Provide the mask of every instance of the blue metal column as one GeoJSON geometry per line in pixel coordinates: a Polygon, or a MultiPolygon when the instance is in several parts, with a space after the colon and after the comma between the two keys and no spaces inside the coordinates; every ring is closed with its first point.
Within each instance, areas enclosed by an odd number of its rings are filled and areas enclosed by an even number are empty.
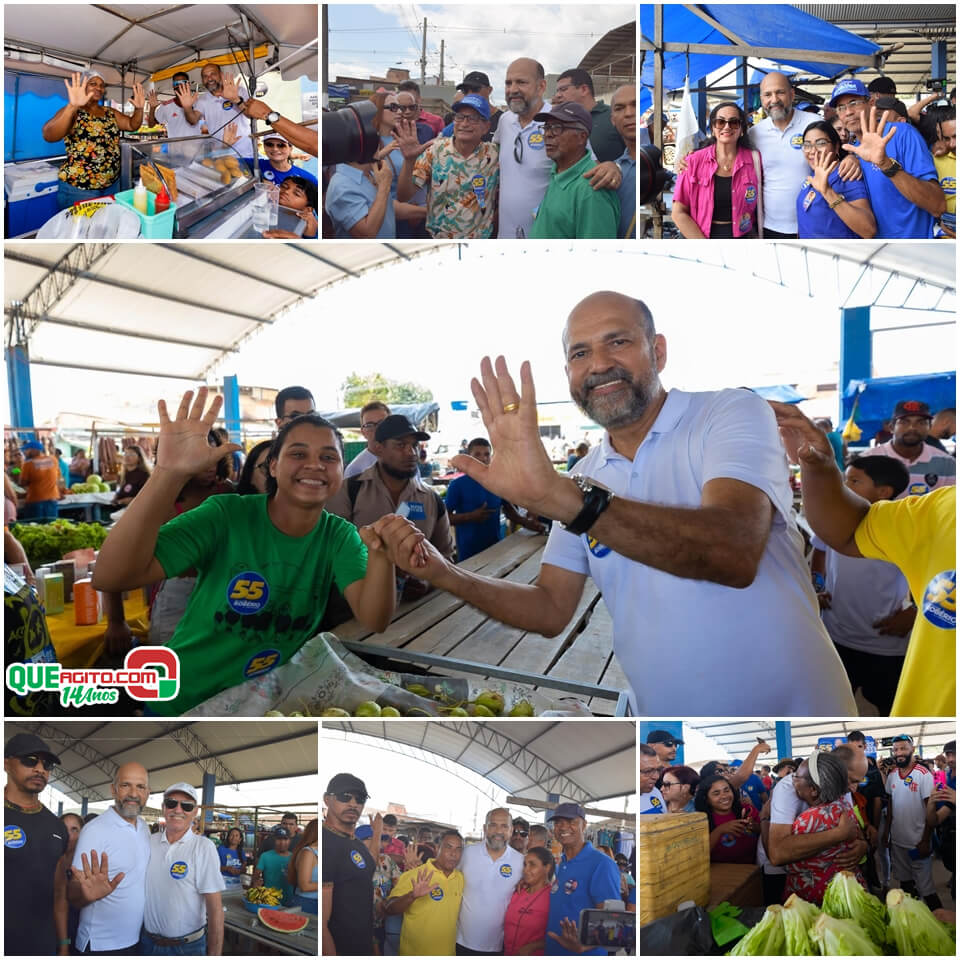
{"type": "Polygon", "coordinates": [[[748,63],[747,58],[737,58],[736,79],[736,84],[742,97],[744,113],[749,113],[748,100],[748,63]]]}
{"type": "Polygon", "coordinates": [[[844,393],[851,380],[859,380],[868,379],[872,373],[872,342],[870,328],[871,307],[867,306],[846,308],[841,309],[841,337],[838,379],[838,392],[840,405],[839,430],[849,417],[854,398],[844,399],[844,393]]]}
{"type": "MultiPolygon", "coordinates": [[[[549,804],[558,805],[560,802],[560,794],[548,793],[546,800],[549,804]]],[[[543,823],[549,827],[547,819],[552,812],[552,810],[543,810],[543,823]]]]}
{"type": "Polygon", "coordinates": [[[699,128],[707,137],[711,132],[708,126],[708,119],[709,115],[706,88],[706,76],[697,79],[696,83],[697,91],[695,95],[695,108],[698,120],[699,128]]]}
{"type": "Polygon", "coordinates": [[[210,808],[214,801],[214,794],[216,783],[216,778],[214,773],[210,772],[203,773],[202,790],[202,804],[204,808],[204,819],[205,825],[212,825],[213,821],[213,810],[210,808]]]}
{"type": "MultiPolygon", "coordinates": [[[[28,348],[25,344],[16,344],[6,349],[5,356],[8,384],[8,394],[11,420],[13,425],[19,427],[34,427],[28,348]]],[[[21,441],[35,439],[33,432],[20,432],[18,436],[21,441]]]]}
{"type": "MultiPolygon", "coordinates": [[[[657,721],[653,722],[637,722],[638,734],[642,742],[646,742],[646,738],[653,730],[665,730],[679,740],[683,738],[683,732],[682,721],[657,721]]],[[[674,763],[681,766],[684,763],[683,746],[678,744],[676,757],[674,763]]]]}
{"type": "Polygon", "coordinates": [[[86,817],[88,812],[88,797],[81,797],[81,808],[80,815],[82,819],[86,817]]]}
{"type": "Polygon", "coordinates": [[[792,756],[792,748],[791,727],[789,722],[783,721],[778,721],[775,723],[776,735],[777,755],[778,759],[784,759],[792,756]]]}
{"type": "Polygon", "coordinates": [[[63,814],[63,802],[62,800],[58,802],[58,807],[57,816],[62,818],[63,814]]]}
{"type": "Polygon", "coordinates": [[[242,442],[241,434],[238,381],[236,375],[224,377],[223,384],[224,405],[223,414],[230,441],[238,444],[242,442]]]}
{"type": "Polygon", "coordinates": [[[948,76],[947,69],[947,45],[946,41],[934,41],[931,45],[931,79],[936,80],[946,80],[948,76]]]}

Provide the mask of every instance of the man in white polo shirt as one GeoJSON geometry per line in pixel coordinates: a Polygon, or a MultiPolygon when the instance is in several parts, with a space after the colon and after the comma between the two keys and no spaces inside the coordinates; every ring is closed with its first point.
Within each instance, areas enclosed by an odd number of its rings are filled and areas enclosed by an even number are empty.
{"type": "Polygon", "coordinates": [[[464,850],[458,867],[464,877],[464,890],[459,912],[456,943],[456,955],[497,955],[503,952],[505,913],[522,874],[524,856],[508,844],[511,833],[512,817],[506,808],[496,808],[487,813],[484,830],[485,842],[468,845],[464,850]]]}
{"type": "Polygon", "coordinates": [[[166,788],[163,800],[165,829],[150,836],[150,859],[146,879],[146,901],[140,945],[143,955],[205,955],[218,956],[222,954],[224,925],[221,893],[225,887],[215,846],[209,839],[193,831],[190,826],[197,815],[199,799],[197,792],[191,785],[181,782],[166,788]]]}
{"type": "Polygon", "coordinates": [[[581,300],[568,317],[563,339],[570,396],[607,433],[567,475],[556,473],[539,436],[535,391],[528,363],[521,368],[522,397],[500,356],[495,373],[488,357],[481,364],[483,386],[475,379],[471,387],[496,455],[488,466],[462,454],[451,462],[494,494],[554,520],[537,581],[530,585],[484,577],[442,561],[427,542],[418,556],[413,533],[393,551],[400,566],[510,625],[553,637],[566,629],[580,601],[587,575],[596,581],[613,620],[613,648],[629,684],[633,710],[638,715],[675,716],[678,703],[694,702],[703,715],[856,715],[856,706],[843,666],[823,626],[793,512],[788,467],[773,413],[759,396],[743,388],[697,393],[663,389],[659,377],[666,364],[666,346],[645,303],[607,290],[581,300]]]}
{"type": "Polygon", "coordinates": [[[656,785],[661,776],[662,771],[661,762],[655,749],[648,744],[643,743],[639,745],[638,783],[640,808],[639,814],[664,814],[668,812],[666,804],[661,792],[656,785]]]}
{"type": "Polygon", "coordinates": [[[81,909],[75,947],[81,954],[139,955],[140,929],[144,911],[144,883],[149,857],[149,828],[140,816],[149,796],[147,771],[139,763],[126,763],[117,770],[111,789],[114,805],[83,827],[76,845],[72,867],[73,876],[68,885],[68,897],[71,905],[81,909]],[[98,872],[95,858],[97,854],[109,864],[109,880],[105,868],[98,872]]]}

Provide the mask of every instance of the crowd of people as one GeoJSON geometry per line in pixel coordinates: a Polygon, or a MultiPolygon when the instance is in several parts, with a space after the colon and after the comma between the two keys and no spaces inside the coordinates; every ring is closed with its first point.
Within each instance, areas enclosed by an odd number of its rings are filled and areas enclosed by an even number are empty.
{"type": "MultiPolygon", "coordinates": [[[[17,733],[5,742],[4,956],[100,955],[222,955],[224,939],[223,891],[240,885],[247,868],[241,829],[229,829],[218,844],[205,835],[199,820],[200,798],[196,788],[185,782],[172,784],[162,792],[162,821],[149,826],[142,816],[150,794],[148,770],[137,762],[124,763],[115,772],[110,790],[115,803],[100,814],[56,816],[38,800],[60,759],[44,740],[32,733],[17,733]]],[[[318,819],[313,819],[300,831],[295,814],[286,813],[257,853],[251,885],[274,885],[283,890],[284,903],[318,915],[318,819]]]]}
{"type": "Polygon", "coordinates": [[[422,107],[420,86],[408,79],[386,94],[379,129],[381,147],[373,161],[338,164],[324,171],[324,237],[384,239],[398,238],[636,238],[636,87],[628,83],[611,92],[609,105],[596,97],[592,75],[579,67],[561,72],[552,98],[545,99],[547,83],[542,63],[523,57],[509,64],[504,81],[507,110],[491,103],[493,89],[487,73],[471,70],[458,86],[447,119],[429,113],[422,107]]]}
{"type": "Polygon", "coordinates": [[[955,900],[955,741],[949,741],[934,759],[920,759],[909,733],[893,736],[888,756],[867,754],[867,736],[855,730],[831,750],[816,750],[808,757],[784,758],[772,766],[756,766],[760,756],[771,752],[771,746],[761,739],[743,761],[710,761],[698,770],[675,761],[683,740],[666,730],[653,730],[639,749],[640,814],[707,814],[711,862],[757,864],[763,868],[764,903],[782,903],[793,893],[819,906],[830,879],[839,871],[851,871],[863,887],[880,896],[896,886],[924,899],[933,910],[944,907],[935,888],[932,863],[938,858],[949,873],[948,890],[955,900]]]}
{"type": "Polygon", "coordinates": [[[597,947],[581,942],[580,917],[582,910],[636,911],[635,869],[627,855],[590,842],[585,809],[577,803],[561,803],[550,812],[544,824],[531,824],[500,807],[486,813],[482,837],[471,844],[457,829],[435,830],[425,826],[407,836],[399,832],[396,815],[376,813],[367,825],[359,823],[369,797],[364,782],[353,774],[339,773],[330,780],[323,798],[322,954],[329,955],[404,955],[408,956],[605,954],[627,944],[629,923],[615,917],[597,947]]]}
{"type": "Polygon", "coordinates": [[[709,136],[699,148],[679,160],[671,218],[684,238],[838,239],[843,238],[955,238],[956,168],[955,93],[935,93],[908,107],[896,97],[896,85],[890,77],[879,77],[866,85],[857,78],[840,79],[823,105],[822,114],[799,105],[789,76],[770,71],[759,84],[763,118],[755,121],[735,101],[718,102],[709,115],[709,136]]]}

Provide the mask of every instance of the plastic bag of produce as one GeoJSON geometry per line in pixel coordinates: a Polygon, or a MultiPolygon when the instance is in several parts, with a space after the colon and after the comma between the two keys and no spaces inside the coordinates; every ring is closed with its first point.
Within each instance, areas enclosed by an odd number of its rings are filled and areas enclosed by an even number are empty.
{"type": "Polygon", "coordinates": [[[917,899],[898,889],[892,889],[887,893],[886,904],[889,915],[888,942],[896,946],[897,953],[903,956],[956,955],[955,929],[939,921],[923,901],[917,899]]]}
{"type": "Polygon", "coordinates": [[[852,919],[858,923],[875,943],[884,944],[886,936],[886,913],[883,903],[865,889],[850,871],[841,871],[832,877],[825,891],[822,907],[824,912],[835,918],[842,919],[852,919]]]}
{"type": "Polygon", "coordinates": [[[727,955],[734,956],[778,956],[784,954],[785,937],[782,919],[783,908],[777,905],[771,905],[767,909],[760,921],[746,934],[727,955]]]}
{"type": "Polygon", "coordinates": [[[791,956],[816,955],[817,951],[809,936],[809,931],[819,916],[821,912],[815,905],[792,893],[785,903],[781,917],[783,925],[785,938],[785,954],[791,956]]]}
{"type": "Polygon", "coordinates": [[[821,955],[832,956],[883,955],[883,950],[869,938],[862,927],[855,920],[835,918],[826,913],[822,913],[811,928],[810,937],[817,946],[821,955]]]}

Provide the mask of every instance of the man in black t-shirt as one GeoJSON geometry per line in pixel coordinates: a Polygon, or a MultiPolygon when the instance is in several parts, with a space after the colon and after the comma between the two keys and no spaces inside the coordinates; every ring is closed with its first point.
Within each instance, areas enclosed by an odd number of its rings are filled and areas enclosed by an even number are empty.
{"type": "Polygon", "coordinates": [[[38,796],[47,785],[50,769],[60,761],[43,740],[31,734],[21,733],[10,738],[5,745],[4,767],[7,778],[4,790],[4,882],[5,899],[4,922],[4,956],[68,955],[66,881],[64,856],[68,845],[68,832],[62,821],[40,803],[38,796]]]}
{"type": "Polygon", "coordinates": [[[323,798],[327,810],[323,825],[322,866],[322,953],[328,955],[366,956],[373,954],[373,876],[377,860],[353,834],[368,797],[364,782],[351,774],[341,773],[331,779],[323,798]]]}

